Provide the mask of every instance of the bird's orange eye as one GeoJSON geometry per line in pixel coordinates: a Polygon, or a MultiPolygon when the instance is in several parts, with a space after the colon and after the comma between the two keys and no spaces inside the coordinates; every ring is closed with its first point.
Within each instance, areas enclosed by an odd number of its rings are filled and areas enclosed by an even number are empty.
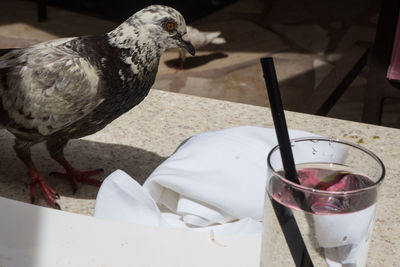
{"type": "Polygon", "coordinates": [[[166,30],[169,31],[173,31],[175,28],[176,27],[174,22],[169,21],[169,23],[168,21],[165,25],[166,30]]]}

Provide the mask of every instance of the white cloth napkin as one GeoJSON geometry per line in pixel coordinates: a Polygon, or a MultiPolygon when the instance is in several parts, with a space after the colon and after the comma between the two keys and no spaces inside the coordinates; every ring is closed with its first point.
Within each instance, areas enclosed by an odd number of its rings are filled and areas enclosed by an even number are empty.
{"type": "MultiPolygon", "coordinates": [[[[180,145],[176,152],[155,169],[142,186],[121,170],[117,170],[105,179],[99,191],[96,201],[95,216],[161,227],[176,227],[202,231],[211,231],[229,234],[261,234],[263,217],[266,179],[269,175],[267,167],[267,154],[277,143],[275,129],[247,126],[242,126],[235,128],[198,134],[190,138],[180,145]]],[[[360,221],[360,216],[372,217],[371,212],[366,215],[361,211],[343,216],[325,216],[315,222],[317,237],[320,246],[326,248],[325,255],[330,267],[342,261],[352,262],[359,253],[365,253],[365,248],[361,251],[350,245],[352,251],[341,252],[334,247],[344,246],[342,233],[346,232],[349,243],[360,244],[360,238],[364,238],[369,230],[358,228],[349,233],[345,231],[348,222],[355,220],[360,221]],[[329,224],[337,222],[336,227],[331,228],[329,224]],[[336,235],[331,229],[338,230],[336,235]],[[331,256],[336,253],[340,256],[331,256]]],[[[289,130],[290,138],[317,136],[311,133],[297,130],[289,130]]],[[[335,158],[344,160],[347,154],[345,149],[335,148],[335,158]]],[[[311,160],[314,156],[309,153],[303,157],[311,160]]],[[[321,157],[333,157],[329,154],[319,153],[321,157]]],[[[330,145],[327,149],[332,149],[330,145]]]]}
{"type": "MultiPolygon", "coordinates": [[[[243,126],[235,128],[198,134],[188,139],[178,148],[176,152],[159,166],[141,186],[127,174],[119,169],[106,178],[99,191],[96,202],[95,216],[157,226],[181,227],[206,231],[213,230],[225,233],[261,233],[266,180],[267,176],[267,155],[271,148],[277,144],[275,129],[250,126],[243,126]]],[[[290,130],[290,138],[317,136],[304,131],[290,130]]]]}

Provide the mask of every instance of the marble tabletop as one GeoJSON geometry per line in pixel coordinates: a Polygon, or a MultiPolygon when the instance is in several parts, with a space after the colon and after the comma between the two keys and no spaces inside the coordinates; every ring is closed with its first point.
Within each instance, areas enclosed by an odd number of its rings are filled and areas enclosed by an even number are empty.
{"type": "MultiPolygon", "coordinates": [[[[195,134],[206,131],[213,131],[243,125],[274,127],[269,108],[161,91],[153,89],[142,103],[113,122],[101,131],[95,134],[69,143],[65,151],[66,158],[78,169],[104,168],[104,173],[100,176],[102,180],[115,169],[122,169],[142,184],[150,173],[166,158],[172,153],[183,140],[195,134]]],[[[400,171],[400,149],[400,129],[389,128],[286,111],[287,127],[312,132],[329,137],[334,137],[358,143],[376,153],[385,164],[387,173],[380,192],[380,200],[375,228],[370,249],[369,266],[394,266],[400,262],[400,198],[398,194],[400,187],[399,177],[400,171]]],[[[34,161],[46,180],[61,196],[58,201],[64,211],[89,215],[93,214],[97,188],[83,184],[77,192],[73,195],[69,183],[47,175],[52,171],[62,171],[58,164],[51,160],[43,144],[39,144],[32,149],[32,156],[34,161]]],[[[13,136],[4,130],[0,130],[0,196],[25,202],[29,202],[28,180],[24,164],[17,159],[13,150],[13,136]]],[[[42,206],[48,206],[41,196],[36,203],[42,206]]]]}

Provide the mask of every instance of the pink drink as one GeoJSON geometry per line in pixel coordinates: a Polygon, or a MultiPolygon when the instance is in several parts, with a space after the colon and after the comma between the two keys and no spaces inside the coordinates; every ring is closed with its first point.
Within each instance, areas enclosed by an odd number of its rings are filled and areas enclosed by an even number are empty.
{"type": "MultiPolygon", "coordinates": [[[[375,183],[365,176],[358,174],[354,174],[339,165],[335,166],[330,164],[330,168],[314,167],[315,168],[306,167],[297,170],[299,182],[303,186],[312,189],[331,192],[350,192],[371,186],[375,183]]],[[[331,195],[327,195],[319,194],[306,196],[306,204],[311,208],[311,213],[322,214],[333,214],[353,212],[364,209],[376,202],[376,194],[362,194],[356,197],[352,196],[350,198],[351,192],[348,196],[340,196],[336,197],[331,195]]],[[[291,188],[282,186],[279,191],[273,193],[272,198],[277,201],[277,202],[293,209],[301,210],[293,195],[291,188]]]]}

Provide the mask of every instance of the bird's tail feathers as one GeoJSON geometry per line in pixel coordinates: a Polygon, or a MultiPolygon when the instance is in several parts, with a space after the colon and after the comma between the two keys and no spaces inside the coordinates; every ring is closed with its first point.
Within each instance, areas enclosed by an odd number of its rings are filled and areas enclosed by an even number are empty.
{"type": "Polygon", "coordinates": [[[0,49],[0,56],[2,56],[11,51],[12,50],[14,50],[14,48],[3,48],[5,49],[0,49]]]}
{"type": "Polygon", "coordinates": [[[222,33],[218,31],[219,32],[204,32],[205,35],[207,40],[209,41],[207,42],[210,42],[214,39],[218,37],[218,36],[222,33]]]}
{"type": "Polygon", "coordinates": [[[225,44],[226,42],[226,40],[224,38],[221,37],[213,39],[211,43],[214,44],[225,44]]]}

